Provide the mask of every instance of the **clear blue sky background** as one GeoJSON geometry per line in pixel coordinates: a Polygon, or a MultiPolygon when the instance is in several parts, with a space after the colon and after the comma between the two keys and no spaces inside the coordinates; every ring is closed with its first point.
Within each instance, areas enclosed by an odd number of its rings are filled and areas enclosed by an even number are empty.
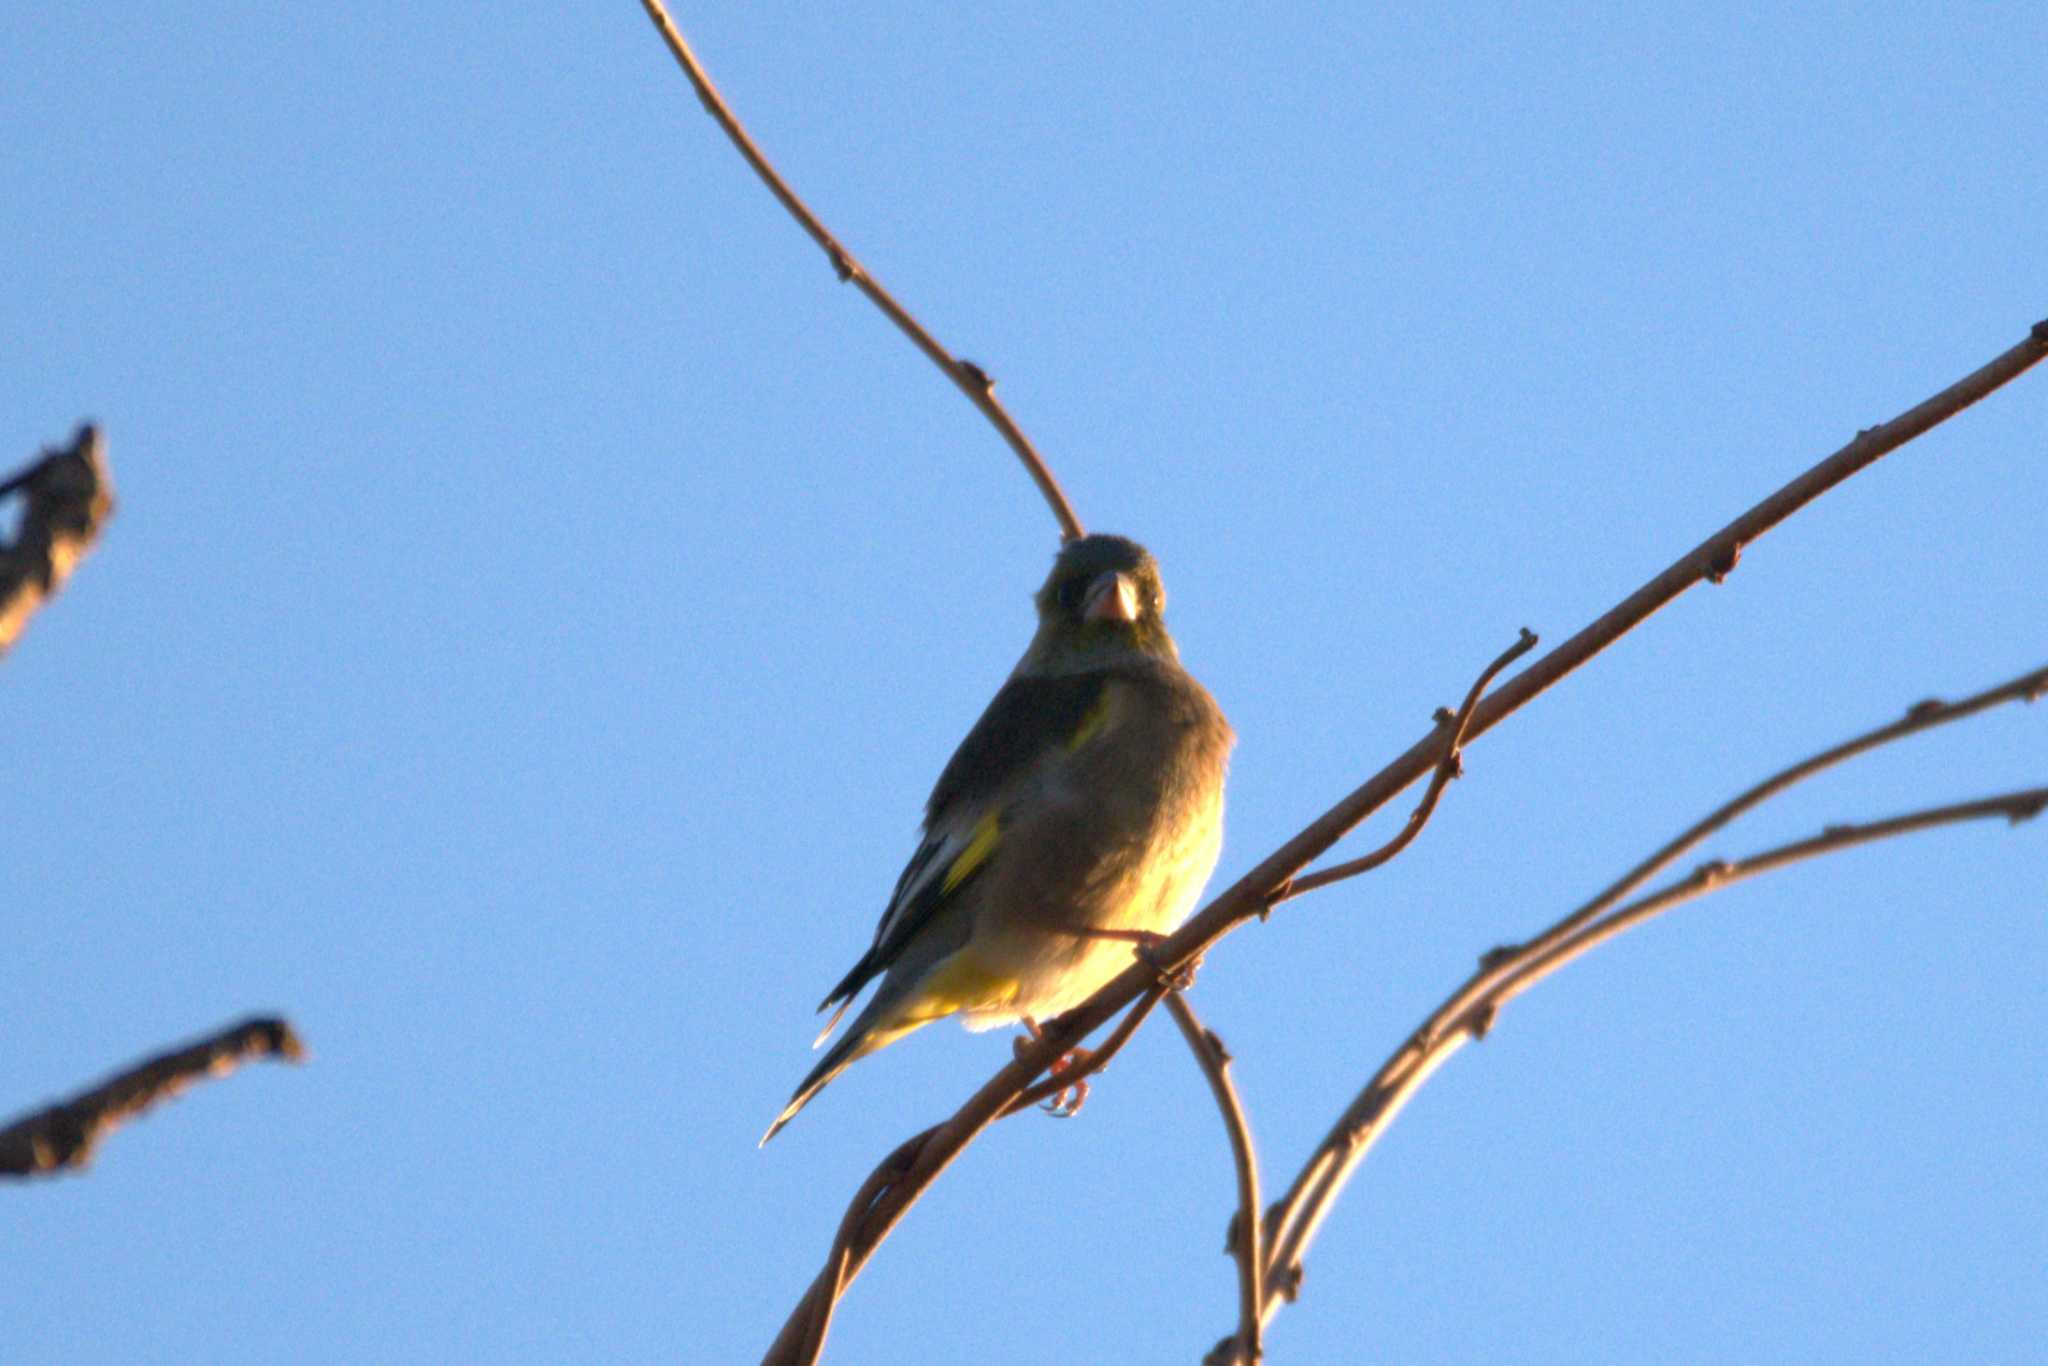
{"type": "MultiPolygon", "coordinates": [[[[13,1361],[741,1361],[757,1356],[821,1258],[846,1197],[888,1147],[956,1106],[1009,1052],[1005,1039],[936,1027],[851,1071],[765,1153],[754,1141],[808,1064],[814,1002],[865,945],[935,774],[1022,647],[1054,527],[981,419],[829,271],[705,119],[636,5],[567,6],[13,5],[0,20],[0,451],[10,467],[90,415],[107,426],[122,502],[102,548],[2,665],[0,1111],[12,1114],[255,1008],[289,1012],[315,1059],[210,1085],[112,1139],[92,1174],[0,1193],[0,1354],[13,1361]]],[[[1998,353],[2048,310],[2047,19],[2038,7],[1767,7],[1681,16],[1636,5],[1334,13],[1324,6],[716,5],[677,14],[765,145],[847,241],[955,347],[989,367],[1092,525],[1145,539],[1164,562],[1178,640],[1240,730],[1221,877],[1235,876],[1409,742],[1524,623],[1558,641],[1799,469],[1998,353]]],[[[1928,834],[1733,890],[1607,949],[1524,1000],[1421,1094],[1348,1192],[1270,1338],[1273,1360],[2024,1359],[2048,1330],[2047,827],[1928,834]]],[[[2042,663],[2048,375],[2034,375],[1835,493],[1481,744],[1426,838],[1387,872],[1296,904],[1215,952],[1194,999],[1234,1050],[1271,1183],[1283,1183],[1370,1070],[1490,946],[1545,924],[1741,785],[1929,695],[1968,692],[2042,663]]],[[[1144,1031],[1074,1123],[1024,1117],[986,1136],[914,1213],[844,1303],[831,1360],[1190,1362],[1233,1321],[1225,1139],[1185,1048],[1163,1021],[1144,1031]]],[[[2048,714],[2016,708],[1867,760],[1760,814],[1704,852],[1735,856],[1821,827],[2048,780],[2048,714]]]]}

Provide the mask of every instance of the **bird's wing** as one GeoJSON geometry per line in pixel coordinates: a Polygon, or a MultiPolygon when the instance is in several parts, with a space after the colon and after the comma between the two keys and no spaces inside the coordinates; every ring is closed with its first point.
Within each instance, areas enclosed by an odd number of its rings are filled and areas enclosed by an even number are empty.
{"type": "Polygon", "coordinates": [[[868,981],[894,963],[905,945],[981,872],[1000,845],[1010,802],[1028,786],[1027,777],[1049,756],[1063,756],[1083,744],[1104,720],[1110,671],[1052,677],[1015,676],[1004,685],[947,764],[926,806],[925,836],[907,864],[882,915],[871,947],[818,1007],[842,1003],[823,1033],[829,1034],[846,1007],[868,981]]]}

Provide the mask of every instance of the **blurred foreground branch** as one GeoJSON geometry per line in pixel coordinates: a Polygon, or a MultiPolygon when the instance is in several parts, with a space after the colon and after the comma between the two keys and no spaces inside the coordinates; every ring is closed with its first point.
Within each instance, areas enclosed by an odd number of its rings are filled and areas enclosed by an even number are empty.
{"type": "Polygon", "coordinates": [[[156,1056],[121,1072],[74,1098],[18,1119],[0,1130],[0,1176],[29,1177],[87,1166],[98,1143],[112,1130],[158,1102],[172,1098],[198,1079],[227,1075],[246,1060],[273,1057],[297,1063],[306,1053],[288,1021],[273,1017],[255,1017],[189,1045],[156,1056]]]}
{"type": "Polygon", "coordinates": [[[33,613],[57,591],[95,541],[114,505],[102,434],[95,425],[81,425],[68,449],[45,450],[35,462],[0,482],[0,498],[17,493],[24,500],[18,530],[11,541],[0,540],[0,655],[4,655],[19,637],[33,613]]]}

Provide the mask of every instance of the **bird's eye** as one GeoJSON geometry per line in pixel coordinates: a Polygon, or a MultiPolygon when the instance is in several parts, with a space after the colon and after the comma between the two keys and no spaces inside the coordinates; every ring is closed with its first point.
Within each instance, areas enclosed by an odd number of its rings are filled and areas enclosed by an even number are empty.
{"type": "Polygon", "coordinates": [[[1077,611],[1081,603],[1086,585],[1085,579],[1074,577],[1061,583],[1055,593],[1056,600],[1062,609],[1070,613],[1077,611]]]}

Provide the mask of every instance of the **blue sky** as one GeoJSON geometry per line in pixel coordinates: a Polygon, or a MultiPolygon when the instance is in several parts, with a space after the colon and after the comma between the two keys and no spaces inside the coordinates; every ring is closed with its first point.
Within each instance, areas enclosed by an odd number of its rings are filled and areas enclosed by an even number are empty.
{"type": "MultiPolygon", "coordinates": [[[[811,1006],[865,945],[935,774],[1023,646],[1055,528],[1011,458],[968,406],[826,267],[706,121],[635,4],[560,7],[17,6],[1,18],[0,467],[94,418],[106,425],[122,504],[100,550],[0,668],[10,721],[0,882],[0,1112],[28,1109],[149,1050],[262,1008],[290,1014],[315,1056],[209,1086],[111,1139],[92,1174],[7,1192],[0,1343],[18,1361],[749,1360],[767,1345],[874,1160],[966,1097],[1008,1054],[1004,1039],[935,1027],[851,1070],[765,1152],[753,1142],[810,1062],[811,1006]]],[[[953,347],[987,367],[1092,526],[1142,538],[1162,559],[1177,639],[1239,729],[1221,880],[1235,876],[1412,740],[1523,624],[1556,642],[1798,470],[2015,343],[2048,308],[2042,14],[2022,7],[1651,8],[683,5],[676,16],[772,156],[855,251],[953,347]]],[[[1519,1002],[1409,1107],[1346,1195],[1268,1341],[1272,1360],[2022,1359],[2048,1323],[2042,828],[1984,826],[1869,849],[1725,893],[1609,947],[1519,1002]]],[[[2040,577],[2048,377],[2033,375],[1834,493],[1480,744],[1425,838],[1384,873],[1303,900],[1217,949],[1193,1001],[1233,1050],[1270,1184],[1281,1185],[1384,1055],[1493,945],[1545,925],[1737,788],[1926,696],[1974,691],[2048,659],[2040,577]]],[[[1163,1019],[1143,1031],[1075,1122],[1019,1118],[986,1135],[912,1214],[846,1299],[828,1359],[1190,1361],[1233,1321],[1228,1153],[1206,1089],[1163,1019]]],[[[2017,707],[1867,759],[1764,811],[1702,851],[1731,857],[1847,821],[2043,782],[2048,716],[2017,707]]]]}

